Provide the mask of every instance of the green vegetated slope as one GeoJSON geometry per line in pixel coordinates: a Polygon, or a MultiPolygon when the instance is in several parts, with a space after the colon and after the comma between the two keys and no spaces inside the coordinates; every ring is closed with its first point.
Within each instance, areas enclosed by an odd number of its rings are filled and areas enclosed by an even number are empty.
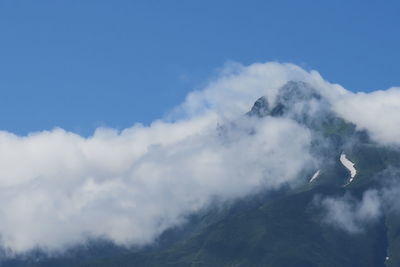
{"type": "MultiPolygon", "coordinates": [[[[350,235],[345,232],[320,223],[319,218],[315,217],[316,211],[311,208],[310,204],[316,192],[309,191],[299,193],[267,203],[256,203],[251,207],[233,209],[228,216],[209,226],[201,232],[190,238],[177,243],[160,251],[133,253],[114,258],[97,260],[85,263],[80,266],[289,266],[384,266],[386,254],[386,228],[384,220],[369,227],[363,232],[350,235]]],[[[329,194],[341,193],[340,192],[322,192],[329,194]]]]}

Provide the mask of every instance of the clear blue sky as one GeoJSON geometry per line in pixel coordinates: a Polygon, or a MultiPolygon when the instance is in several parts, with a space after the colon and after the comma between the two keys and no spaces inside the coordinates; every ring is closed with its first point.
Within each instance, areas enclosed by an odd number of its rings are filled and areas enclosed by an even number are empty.
{"type": "Polygon", "coordinates": [[[308,69],[316,69],[328,80],[339,83],[349,89],[368,91],[400,85],[400,1],[307,1],[201,0],[142,0],[2,0],[0,7],[0,128],[20,134],[59,126],[87,136],[98,126],[107,126],[119,128],[129,127],[135,122],[148,123],[162,115],[183,100],[187,92],[204,84],[213,73],[227,61],[237,61],[245,64],[273,60],[296,63],[308,69]]]}

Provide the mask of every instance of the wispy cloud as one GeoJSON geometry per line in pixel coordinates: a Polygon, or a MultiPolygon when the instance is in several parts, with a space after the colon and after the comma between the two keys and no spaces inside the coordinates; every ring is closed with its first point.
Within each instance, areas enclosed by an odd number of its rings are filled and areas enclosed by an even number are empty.
{"type": "Polygon", "coordinates": [[[382,214],[382,204],[377,190],[369,190],[364,193],[362,199],[359,200],[349,194],[347,194],[341,197],[323,197],[319,196],[314,199],[314,205],[322,209],[322,222],[350,233],[357,233],[362,232],[367,225],[376,221],[377,221],[382,214]]]}

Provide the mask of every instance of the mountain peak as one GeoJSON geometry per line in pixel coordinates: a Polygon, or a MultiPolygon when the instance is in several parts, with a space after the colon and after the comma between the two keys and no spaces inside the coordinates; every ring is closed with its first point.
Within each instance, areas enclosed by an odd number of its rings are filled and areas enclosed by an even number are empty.
{"type": "Polygon", "coordinates": [[[263,96],[256,100],[256,101],[251,109],[246,115],[253,116],[263,117],[269,114],[269,104],[267,98],[264,96],[263,96]]]}
{"type": "Polygon", "coordinates": [[[260,97],[254,104],[250,111],[246,114],[250,116],[254,116],[263,117],[269,115],[276,116],[280,116],[285,114],[290,108],[299,103],[309,101],[313,99],[321,100],[321,97],[317,90],[307,83],[302,81],[291,80],[279,89],[278,95],[274,105],[270,107],[268,100],[265,96],[260,97]]]}

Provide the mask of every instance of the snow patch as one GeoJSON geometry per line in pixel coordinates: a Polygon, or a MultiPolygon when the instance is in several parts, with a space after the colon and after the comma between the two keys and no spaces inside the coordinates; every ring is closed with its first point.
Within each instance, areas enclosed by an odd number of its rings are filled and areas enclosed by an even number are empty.
{"type": "Polygon", "coordinates": [[[346,154],[342,153],[340,157],[340,161],[350,172],[350,179],[348,183],[347,184],[351,183],[356,175],[357,174],[357,170],[354,167],[355,164],[349,160],[346,156],[346,154]]]}
{"type": "Polygon", "coordinates": [[[318,179],[318,177],[320,174],[320,170],[317,170],[314,174],[309,181],[309,183],[312,183],[317,177],[318,179]]]}

